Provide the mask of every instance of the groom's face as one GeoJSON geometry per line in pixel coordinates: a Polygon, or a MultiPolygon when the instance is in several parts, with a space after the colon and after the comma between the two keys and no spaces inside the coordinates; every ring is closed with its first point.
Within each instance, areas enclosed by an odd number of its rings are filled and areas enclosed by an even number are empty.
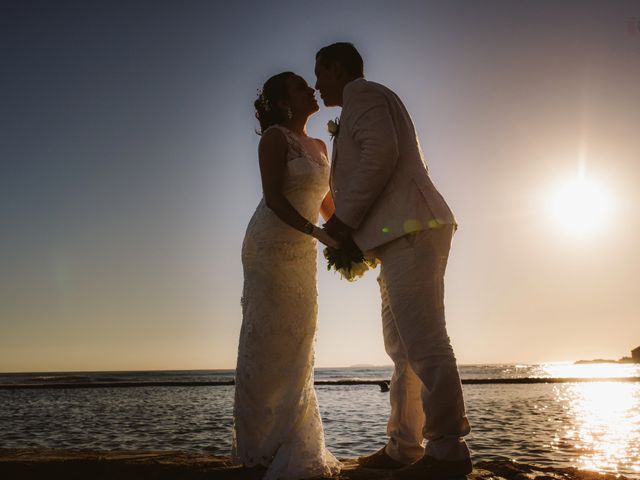
{"type": "Polygon", "coordinates": [[[340,80],[338,65],[334,63],[324,65],[319,58],[316,62],[315,68],[316,82],[315,87],[320,93],[320,95],[326,107],[341,106],[342,104],[342,90],[344,86],[340,80]]]}

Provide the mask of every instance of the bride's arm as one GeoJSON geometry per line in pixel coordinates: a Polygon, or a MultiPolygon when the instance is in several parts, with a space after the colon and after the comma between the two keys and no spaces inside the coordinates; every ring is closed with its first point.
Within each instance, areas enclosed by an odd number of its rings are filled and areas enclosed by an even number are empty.
{"type": "Polygon", "coordinates": [[[276,129],[270,129],[261,138],[258,151],[262,185],[265,203],[279,218],[290,226],[303,233],[308,220],[297,211],[283,194],[283,182],[286,166],[288,145],[283,133],[276,129]]]}
{"type": "Polygon", "coordinates": [[[320,213],[325,222],[334,214],[335,210],[335,205],[332,197],[330,189],[324,198],[320,208],[320,213]]]}
{"type": "MultiPolygon", "coordinates": [[[[288,146],[284,135],[277,129],[271,129],[262,136],[259,146],[259,160],[264,199],[266,206],[272,210],[281,220],[300,232],[307,233],[306,229],[311,223],[297,211],[283,194],[283,181],[286,167],[288,146]]],[[[324,243],[337,245],[324,231],[314,226],[311,235],[324,243]]]]}

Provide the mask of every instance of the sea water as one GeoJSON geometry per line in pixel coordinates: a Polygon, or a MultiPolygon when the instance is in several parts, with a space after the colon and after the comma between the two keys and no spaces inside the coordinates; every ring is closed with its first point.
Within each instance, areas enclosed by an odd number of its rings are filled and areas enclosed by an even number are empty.
{"type": "MultiPolygon", "coordinates": [[[[0,389],[0,447],[11,448],[126,449],[175,450],[226,455],[230,453],[234,386],[230,385],[214,386],[175,386],[181,382],[228,381],[233,379],[233,370],[200,370],[192,371],[118,372],[58,372],[15,374],[0,374],[0,385],[30,384],[47,385],[63,383],[77,384],[79,388],[0,389]],[[149,382],[173,382],[174,386],[153,386],[86,388],[92,383],[107,382],[141,384],[149,382]]],[[[640,477],[640,382],[615,382],[607,378],[640,377],[640,365],[624,364],[589,365],[547,364],[543,365],[469,365],[459,367],[463,379],[598,377],[601,381],[589,382],[514,384],[464,384],[467,412],[473,430],[467,439],[475,461],[505,458],[554,466],[570,466],[640,477]]],[[[372,452],[384,444],[390,394],[376,385],[316,385],[328,448],[339,457],[351,457],[372,452]]],[[[315,380],[385,380],[391,377],[392,367],[353,367],[316,369],[315,380]]]]}

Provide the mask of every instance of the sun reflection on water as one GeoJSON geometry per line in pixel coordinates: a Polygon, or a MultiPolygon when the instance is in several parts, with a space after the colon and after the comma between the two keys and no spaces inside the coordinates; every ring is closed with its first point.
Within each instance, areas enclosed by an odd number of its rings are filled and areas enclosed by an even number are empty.
{"type": "Polygon", "coordinates": [[[556,399],[562,406],[568,417],[563,427],[564,431],[558,431],[550,446],[555,449],[569,449],[575,452],[575,464],[576,468],[617,473],[621,469],[629,471],[640,472],[640,443],[638,439],[640,428],[640,389],[637,384],[617,382],[599,382],[595,383],[578,383],[553,386],[556,399]]]}
{"type": "Polygon", "coordinates": [[[543,376],[554,377],[587,378],[614,378],[638,376],[639,372],[638,364],[596,363],[577,364],[573,363],[548,363],[539,365],[543,376]]]}

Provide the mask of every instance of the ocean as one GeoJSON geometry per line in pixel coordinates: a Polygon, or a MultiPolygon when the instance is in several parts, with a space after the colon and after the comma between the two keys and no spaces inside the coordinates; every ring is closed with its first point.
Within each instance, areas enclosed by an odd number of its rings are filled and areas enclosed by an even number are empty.
{"type": "MultiPolygon", "coordinates": [[[[187,371],[0,373],[0,448],[128,449],[173,450],[228,455],[230,451],[233,401],[233,370],[197,370],[187,371]],[[75,388],[52,388],[61,384],[71,385],[75,388]]],[[[475,461],[505,458],[554,466],[566,466],[640,477],[640,364],[571,364],[533,365],[461,365],[460,370],[472,432],[467,438],[475,461]],[[539,383],[543,379],[572,379],[561,383],[539,383]]],[[[329,383],[316,386],[328,448],[339,457],[351,457],[372,452],[384,444],[387,417],[389,412],[389,394],[375,384],[357,384],[361,381],[389,380],[392,372],[391,367],[362,367],[320,368],[315,371],[315,381],[329,383]],[[357,383],[343,385],[345,379],[357,383]]]]}

